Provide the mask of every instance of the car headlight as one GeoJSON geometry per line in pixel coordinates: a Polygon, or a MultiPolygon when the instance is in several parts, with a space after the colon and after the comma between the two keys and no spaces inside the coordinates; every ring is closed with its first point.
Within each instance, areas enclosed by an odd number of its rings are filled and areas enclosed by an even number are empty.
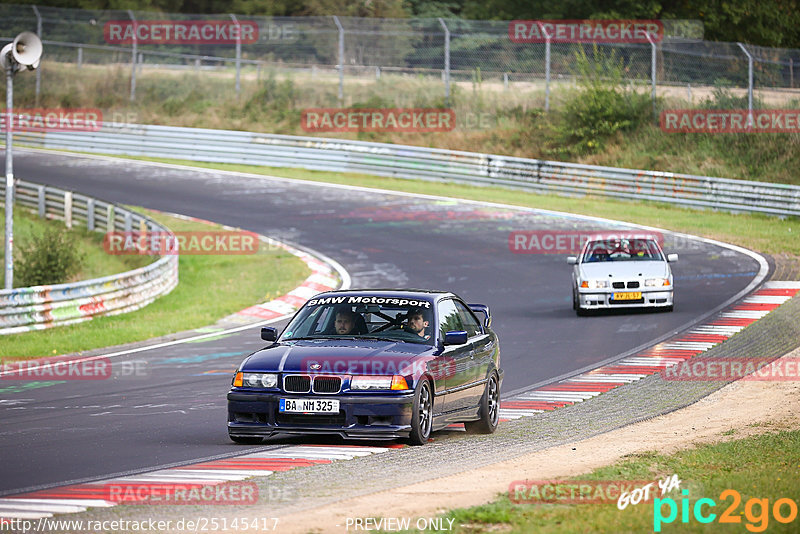
{"type": "Polygon", "coordinates": [[[669,286],[670,282],[669,278],[654,278],[650,279],[645,279],[645,287],[650,287],[669,286]]]}
{"type": "Polygon", "coordinates": [[[352,376],[350,384],[350,390],[405,390],[409,389],[406,381],[404,377],[397,375],[392,376],[352,376]]]}
{"type": "Polygon", "coordinates": [[[609,286],[608,280],[584,280],[581,284],[582,289],[583,288],[595,289],[608,288],[609,286]]]}
{"type": "Polygon", "coordinates": [[[278,379],[277,374],[271,373],[260,373],[238,372],[235,377],[233,385],[239,387],[251,387],[255,388],[259,387],[264,388],[276,388],[278,379]]]}

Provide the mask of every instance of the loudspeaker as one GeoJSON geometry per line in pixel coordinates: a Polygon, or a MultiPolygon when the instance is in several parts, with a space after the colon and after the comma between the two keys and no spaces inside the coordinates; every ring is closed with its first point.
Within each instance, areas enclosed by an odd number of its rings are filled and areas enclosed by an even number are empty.
{"type": "Polygon", "coordinates": [[[30,70],[37,68],[43,51],[42,42],[36,34],[31,32],[21,32],[14,40],[12,44],[12,53],[14,60],[21,65],[26,67],[30,70]]]}

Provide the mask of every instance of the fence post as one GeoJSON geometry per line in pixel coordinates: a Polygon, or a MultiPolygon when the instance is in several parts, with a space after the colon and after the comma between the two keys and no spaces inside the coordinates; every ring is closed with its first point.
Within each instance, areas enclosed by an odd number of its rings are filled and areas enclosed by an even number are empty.
{"type": "Polygon", "coordinates": [[[551,35],[544,27],[541,22],[536,22],[540,30],[545,36],[546,41],[545,56],[545,74],[546,78],[545,97],[545,112],[549,112],[550,105],[550,92],[551,70],[551,35]]]}
{"type": "Polygon", "coordinates": [[[748,126],[753,127],[753,58],[742,43],[738,41],[738,45],[748,58],[748,126]]]}
{"type": "Polygon", "coordinates": [[[444,64],[445,72],[444,70],[445,92],[445,106],[449,108],[450,90],[450,33],[449,29],[441,17],[438,19],[445,32],[444,64]]]}
{"type": "Polygon", "coordinates": [[[241,89],[240,82],[241,60],[241,28],[237,18],[234,14],[230,14],[230,16],[237,28],[236,47],[236,81],[235,79],[236,94],[239,95],[241,89]]]}
{"type": "Polygon", "coordinates": [[[509,89],[509,79],[508,74],[506,71],[503,75],[504,91],[508,91],[509,89]]]}
{"type": "Polygon", "coordinates": [[[127,11],[133,25],[132,53],[131,62],[132,62],[131,69],[131,76],[130,99],[131,101],[135,101],[136,81],[137,46],[137,25],[135,17],[132,10],[127,10],[127,11]]]}
{"type": "Polygon", "coordinates": [[[115,212],[113,204],[108,204],[106,210],[106,217],[107,221],[106,228],[107,232],[115,232],[115,212]]]}
{"type": "Polygon", "coordinates": [[[68,229],[72,229],[72,218],[73,214],[72,212],[73,198],[73,194],[70,190],[64,193],[64,217],[65,225],[68,229]]]}
{"type": "Polygon", "coordinates": [[[657,116],[656,101],[657,66],[657,48],[655,43],[649,32],[647,32],[646,36],[651,45],[651,96],[653,111],[654,120],[657,116]]]}
{"type": "Polygon", "coordinates": [[[39,218],[46,218],[46,193],[45,186],[40,185],[37,186],[38,198],[38,214],[39,218]]]}
{"type": "MultiPolygon", "coordinates": [[[[39,103],[41,80],[41,62],[36,70],[35,93],[35,101],[38,106],[39,103]]],[[[38,9],[37,5],[32,5],[32,8],[36,16],[37,20],[37,34],[40,39],[42,39],[42,18],[38,9]]]]}
{"type": "Polygon", "coordinates": [[[87,199],[87,231],[95,231],[95,198],[91,197],[87,199]]]}
{"type": "Polygon", "coordinates": [[[124,215],[124,231],[129,234],[132,230],[132,216],[130,212],[126,211],[124,215]]]}
{"type": "Polygon", "coordinates": [[[344,94],[343,96],[344,56],[344,30],[339,20],[338,16],[333,15],[333,19],[338,29],[338,43],[339,65],[339,84],[338,97],[340,104],[343,102],[344,94]]]}
{"type": "Polygon", "coordinates": [[[81,46],[78,47],[77,60],[77,68],[81,70],[82,64],[83,54],[83,50],[81,46]]]}
{"type": "Polygon", "coordinates": [[[794,79],[793,72],[793,58],[790,58],[789,61],[790,81],[790,88],[793,89],[794,87],[794,82],[793,77],[794,79]]]}

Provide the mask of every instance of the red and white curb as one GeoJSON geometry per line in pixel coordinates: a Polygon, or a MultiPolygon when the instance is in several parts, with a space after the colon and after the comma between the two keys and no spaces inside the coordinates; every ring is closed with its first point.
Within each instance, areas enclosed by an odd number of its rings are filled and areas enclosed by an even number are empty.
{"type": "Polygon", "coordinates": [[[0,526],[7,519],[37,519],[51,517],[55,514],[84,512],[89,508],[108,507],[127,504],[134,505],[143,503],[126,499],[122,503],[109,498],[123,486],[125,495],[149,497],[156,489],[161,496],[171,492],[217,486],[231,482],[238,482],[254,477],[266,477],[276,472],[352,459],[385,452],[403,445],[393,445],[387,447],[298,445],[195,464],[134,475],[31,492],[0,499],[0,526]]]}
{"type": "Polygon", "coordinates": [[[693,357],[724,341],[765,316],[800,292],[800,281],[769,281],[737,305],[717,315],[708,323],[696,326],[687,332],[667,341],[658,344],[640,353],[629,356],[613,364],[600,367],[577,376],[526,392],[501,402],[500,415],[501,420],[512,420],[578,403],[620,386],[659,372],[693,357]]]}

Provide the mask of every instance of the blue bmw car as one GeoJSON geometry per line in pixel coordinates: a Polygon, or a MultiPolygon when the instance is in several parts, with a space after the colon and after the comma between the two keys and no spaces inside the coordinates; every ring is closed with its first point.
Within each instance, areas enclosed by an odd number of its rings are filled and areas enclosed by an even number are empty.
{"type": "Polygon", "coordinates": [[[247,357],[236,370],[228,398],[228,433],[235,443],[258,444],[263,438],[279,434],[333,434],[350,439],[409,439],[412,444],[421,445],[429,440],[431,433],[453,423],[464,423],[468,432],[494,433],[499,419],[499,396],[504,372],[500,369],[498,336],[491,330],[491,315],[488,306],[466,303],[454,293],[427,291],[373,290],[323,292],[304,304],[278,338],[276,328],[263,327],[260,337],[271,344],[247,357]]]}

